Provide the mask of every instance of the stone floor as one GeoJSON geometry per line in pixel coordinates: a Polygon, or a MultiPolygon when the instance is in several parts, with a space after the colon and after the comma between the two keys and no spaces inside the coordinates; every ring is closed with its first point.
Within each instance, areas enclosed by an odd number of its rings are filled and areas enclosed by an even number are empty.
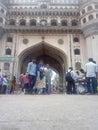
{"type": "Polygon", "coordinates": [[[98,96],[96,95],[69,95],[64,94],[60,95],[4,95],[6,96],[2,95],[0,97],[0,130],[98,130],[98,96]]]}

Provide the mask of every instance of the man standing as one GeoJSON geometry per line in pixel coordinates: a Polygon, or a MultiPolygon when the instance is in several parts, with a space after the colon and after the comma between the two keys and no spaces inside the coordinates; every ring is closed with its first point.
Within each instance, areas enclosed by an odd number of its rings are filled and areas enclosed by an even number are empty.
{"type": "Polygon", "coordinates": [[[6,94],[6,92],[8,85],[8,81],[7,76],[5,76],[3,77],[2,90],[2,94],[6,94]]]}
{"type": "Polygon", "coordinates": [[[96,87],[96,79],[97,67],[95,63],[93,63],[93,59],[91,58],[89,58],[89,62],[85,64],[85,70],[86,74],[87,86],[88,93],[91,93],[89,94],[94,93],[95,94],[97,92],[96,87]]]}
{"type": "Polygon", "coordinates": [[[51,92],[51,83],[52,71],[50,68],[49,64],[48,63],[46,67],[47,67],[46,73],[45,71],[46,84],[46,93],[50,94],[51,92]]]}
{"type": "Polygon", "coordinates": [[[67,87],[67,94],[76,94],[75,82],[76,76],[75,72],[74,72],[72,67],[69,67],[68,72],[66,74],[66,78],[67,84],[66,89],[67,87]]]}
{"type": "Polygon", "coordinates": [[[35,85],[36,80],[37,68],[36,63],[36,59],[34,58],[33,57],[32,62],[29,62],[27,68],[27,72],[29,80],[30,89],[30,93],[32,93],[34,85],[35,85]]]}

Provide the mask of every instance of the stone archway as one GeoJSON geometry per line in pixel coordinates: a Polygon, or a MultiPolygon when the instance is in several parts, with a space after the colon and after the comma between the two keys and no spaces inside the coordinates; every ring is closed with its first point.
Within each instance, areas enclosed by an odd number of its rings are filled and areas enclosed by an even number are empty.
{"type": "Polygon", "coordinates": [[[52,69],[59,74],[60,79],[61,83],[61,86],[65,86],[65,71],[67,68],[67,61],[66,56],[63,51],[55,47],[50,45],[47,43],[45,43],[44,41],[36,45],[29,48],[28,48],[22,52],[19,56],[19,64],[18,66],[19,74],[25,72],[26,72],[26,68],[28,63],[32,58],[32,57],[36,57],[37,61],[40,59],[43,59],[45,64],[49,64],[52,69]]]}

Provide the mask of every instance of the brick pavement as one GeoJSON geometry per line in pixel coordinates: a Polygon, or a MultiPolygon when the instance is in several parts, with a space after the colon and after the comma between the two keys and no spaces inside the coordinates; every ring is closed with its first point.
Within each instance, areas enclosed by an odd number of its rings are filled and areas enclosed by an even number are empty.
{"type": "Polygon", "coordinates": [[[98,96],[96,95],[67,95],[64,94],[60,95],[10,95],[0,96],[0,130],[98,130],[98,96]]]}

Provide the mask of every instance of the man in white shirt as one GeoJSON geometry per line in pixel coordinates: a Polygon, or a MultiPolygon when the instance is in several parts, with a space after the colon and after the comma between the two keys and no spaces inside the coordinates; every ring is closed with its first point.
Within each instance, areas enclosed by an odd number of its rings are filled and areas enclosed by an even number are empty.
{"type": "Polygon", "coordinates": [[[97,70],[97,66],[94,62],[93,64],[93,59],[91,58],[89,58],[89,62],[85,64],[85,69],[86,75],[87,85],[88,93],[94,93],[94,95],[97,91],[96,90],[97,85],[96,87],[96,76],[97,70]]]}
{"type": "Polygon", "coordinates": [[[8,85],[8,81],[7,76],[5,76],[3,77],[2,90],[2,94],[6,94],[7,87],[8,85]]]}

